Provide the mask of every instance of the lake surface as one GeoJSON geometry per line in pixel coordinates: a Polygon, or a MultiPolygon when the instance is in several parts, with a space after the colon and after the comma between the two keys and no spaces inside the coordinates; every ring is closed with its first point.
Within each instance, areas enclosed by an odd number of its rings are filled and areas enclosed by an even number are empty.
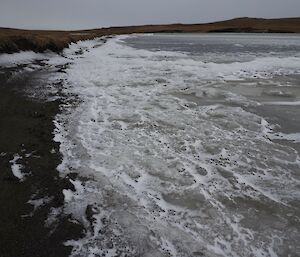
{"type": "Polygon", "coordinates": [[[100,40],[84,42],[73,45],[64,54],[70,63],[64,78],[64,93],[75,97],[76,104],[66,104],[56,121],[57,128],[55,139],[61,143],[61,149],[64,159],[59,168],[62,174],[79,173],[79,177],[72,179],[76,192],[65,190],[65,211],[85,224],[87,231],[84,239],[66,243],[74,247],[74,256],[192,256],[295,257],[300,255],[300,89],[300,36],[285,34],[159,34],[155,35],[136,35],[115,37],[104,43],[100,40]]]}

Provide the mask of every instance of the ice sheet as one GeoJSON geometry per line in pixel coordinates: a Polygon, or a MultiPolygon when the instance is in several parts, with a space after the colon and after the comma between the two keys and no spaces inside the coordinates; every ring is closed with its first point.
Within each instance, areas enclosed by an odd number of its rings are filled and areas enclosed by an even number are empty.
{"type": "Polygon", "coordinates": [[[272,78],[277,75],[298,74],[300,59],[296,57],[257,57],[254,61],[227,64],[221,63],[206,63],[182,53],[162,51],[137,50],[122,44],[122,37],[118,37],[103,44],[98,40],[73,45],[65,54],[73,59],[66,75],[65,93],[78,96],[80,100],[78,106],[65,105],[63,114],[57,116],[55,140],[61,143],[63,162],[58,168],[61,173],[78,172],[80,176],[86,178],[72,181],[76,191],[65,190],[65,211],[83,222],[88,230],[84,239],[65,243],[74,247],[73,256],[188,256],[252,256],[280,256],[274,242],[278,239],[282,252],[288,252],[291,245],[296,253],[297,231],[290,228],[288,236],[283,228],[288,219],[284,210],[295,216],[297,212],[290,203],[300,198],[297,176],[294,171],[299,169],[299,156],[292,148],[274,143],[270,140],[272,126],[264,118],[245,110],[244,106],[260,104],[243,96],[224,90],[223,86],[233,80],[272,78]],[[75,54],[79,49],[84,49],[79,56],[75,54]]]}

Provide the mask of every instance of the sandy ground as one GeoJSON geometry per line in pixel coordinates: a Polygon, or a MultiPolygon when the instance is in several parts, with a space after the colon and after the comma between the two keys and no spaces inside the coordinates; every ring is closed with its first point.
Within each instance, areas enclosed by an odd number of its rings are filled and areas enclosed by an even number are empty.
{"type": "Polygon", "coordinates": [[[82,229],[81,225],[70,222],[68,217],[62,215],[59,208],[63,205],[63,188],[72,188],[72,185],[67,178],[60,178],[56,168],[62,159],[58,151],[59,145],[53,141],[53,119],[59,110],[60,101],[48,102],[39,102],[27,96],[23,91],[33,86],[30,76],[22,76],[14,79],[12,75],[15,70],[4,69],[0,74],[0,200],[0,257],[7,257],[48,257],[52,256],[59,257],[70,255],[71,248],[63,245],[64,241],[82,236],[82,229]],[[21,170],[25,177],[23,183],[12,174],[12,160],[19,155],[16,163],[24,166],[21,170]],[[54,210],[58,212],[57,220],[49,227],[45,226],[49,212],[54,210]],[[34,210],[34,200],[39,207],[34,210]]]}

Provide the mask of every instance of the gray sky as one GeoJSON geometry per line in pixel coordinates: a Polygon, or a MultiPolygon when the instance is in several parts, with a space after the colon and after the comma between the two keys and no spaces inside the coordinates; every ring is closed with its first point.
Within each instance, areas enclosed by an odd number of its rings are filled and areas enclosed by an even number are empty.
{"type": "Polygon", "coordinates": [[[275,17],[300,17],[300,0],[0,0],[0,27],[11,27],[39,29],[74,29],[91,28],[120,25],[156,24],[167,23],[200,23],[246,16],[253,17],[262,17],[266,18],[275,17]]]}

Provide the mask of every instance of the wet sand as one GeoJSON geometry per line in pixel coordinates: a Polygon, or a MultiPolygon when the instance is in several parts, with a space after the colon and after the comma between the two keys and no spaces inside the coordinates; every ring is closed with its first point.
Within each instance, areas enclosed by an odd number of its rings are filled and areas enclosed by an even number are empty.
{"type": "Polygon", "coordinates": [[[44,102],[28,97],[25,91],[34,86],[31,76],[19,76],[14,78],[13,73],[17,70],[7,69],[0,74],[0,192],[0,257],[48,257],[53,256],[58,257],[69,256],[72,249],[63,245],[66,240],[80,237],[83,231],[82,226],[70,221],[70,217],[63,215],[61,209],[64,199],[62,192],[64,188],[72,189],[73,185],[69,182],[68,178],[61,179],[56,168],[61,161],[61,157],[59,153],[59,145],[53,141],[53,119],[59,111],[60,101],[44,102]],[[21,158],[16,162],[23,166],[22,171],[26,176],[23,182],[13,175],[11,167],[11,161],[17,153],[21,158]],[[49,227],[45,226],[49,212],[54,210],[58,212],[56,221],[49,227]],[[40,206],[34,210],[34,205],[27,202],[30,200],[39,200],[40,206]],[[42,204],[41,199],[46,199],[42,204]]]}

